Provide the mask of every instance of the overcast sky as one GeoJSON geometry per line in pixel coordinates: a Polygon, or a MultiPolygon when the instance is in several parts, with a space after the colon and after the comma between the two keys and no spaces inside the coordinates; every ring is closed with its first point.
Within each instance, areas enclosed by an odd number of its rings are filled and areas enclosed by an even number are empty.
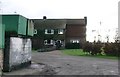
{"type": "Polygon", "coordinates": [[[99,31],[102,36],[102,38],[101,39],[105,41],[105,38],[107,34],[110,35],[110,41],[113,41],[113,37],[115,36],[115,31],[117,27],[118,29],[118,4],[119,0],[0,0],[0,9],[1,7],[0,13],[5,14],[10,14],[8,13],[14,14],[14,12],[17,12],[17,14],[20,14],[28,18],[33,19],[33,18],[42,19],[43,16],[47,16],[48,20],[50,18],[84,18],[84,16],[87,16],[88,20],[87,29],[87,40],[92,41],[94,40],[94,36],[98,34],[97,32],[92,32],[92,30],[99,30],[99,31]],[[100,20],[101,22],[101,27],[100,24],[100,20]],[[109,29],[109,33],[108,31],[109,29]]]}

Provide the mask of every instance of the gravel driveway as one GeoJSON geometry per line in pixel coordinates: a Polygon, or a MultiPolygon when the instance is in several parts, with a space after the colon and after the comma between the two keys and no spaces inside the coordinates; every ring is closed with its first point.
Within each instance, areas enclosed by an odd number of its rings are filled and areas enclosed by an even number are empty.
{"type": "Polygon", "coordinates": [[[70,56],[62,54],[61,51],[57,50],[49,52],[33,52],[32,55],[32,60],[33,62],[46,64],[51,67],[53,68],[51,69],[55,72],[57,72],[53,74],[58,75],[118,75],[118,60],[105,59],[101,58],[86,57],[80,56],[70,56]]]}

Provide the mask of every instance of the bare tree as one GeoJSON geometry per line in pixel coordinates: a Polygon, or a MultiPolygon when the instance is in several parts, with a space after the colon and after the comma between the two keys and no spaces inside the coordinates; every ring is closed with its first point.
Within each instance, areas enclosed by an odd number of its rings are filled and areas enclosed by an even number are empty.
{"type": "Polygon", "coordinates": [[[114,42],[120,42],[118,35],[118,28],[116,28],[116,32],[114,40],[116,41],[114,42]]]}

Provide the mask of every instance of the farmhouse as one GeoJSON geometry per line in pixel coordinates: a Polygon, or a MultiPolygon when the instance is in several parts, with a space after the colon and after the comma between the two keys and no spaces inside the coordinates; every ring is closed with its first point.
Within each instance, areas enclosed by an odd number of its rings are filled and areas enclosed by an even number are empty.
{"type": "Polygon", "coordinates": [[[61,42],[63,48],[67,46],[69,42],[70,43],[76,43],[80,45],[86,41],[86,29],[87,21],[87,17],[85,17],[82,19],[47,19],[44,15],[43,19],[31,19],[33,20],[36,31],[35,31],[36,33],[32,39],[32,42],[33,48],[37,49],[45,47],[55,47],[55,45],[56,41],[60,41],[60,44],[61,42]]]}

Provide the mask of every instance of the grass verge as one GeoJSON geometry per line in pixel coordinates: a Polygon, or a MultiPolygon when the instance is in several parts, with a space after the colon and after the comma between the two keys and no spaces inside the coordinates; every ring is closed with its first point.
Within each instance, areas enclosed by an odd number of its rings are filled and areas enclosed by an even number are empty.
{"type": "Polygon", "coordinates": [[[63,54],[75,56],[79,56],[92,57],[98,58],[111,59],[116,59],[117,61],[118,57],[114,56],[101,55],[94,55],[86,54],[85,51],[84,53],[82,49],[63,49],[65,50],[61,50],[63,54]]]}

